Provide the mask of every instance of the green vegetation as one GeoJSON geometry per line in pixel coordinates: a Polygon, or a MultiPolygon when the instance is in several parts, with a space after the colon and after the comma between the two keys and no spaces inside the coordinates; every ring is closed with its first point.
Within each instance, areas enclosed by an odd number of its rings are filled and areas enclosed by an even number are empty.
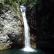
{"type": "Polygon", "coordinates": [[[18,17],[20,17],[20,8],[19,10],[20,5],[25,5],[29,7],[30,9],[35,5],[36,5],[37,0],[0,0],[0,4],[1,3],[4,5],[9,5],[14,12],[15,12],[18,17]]]}

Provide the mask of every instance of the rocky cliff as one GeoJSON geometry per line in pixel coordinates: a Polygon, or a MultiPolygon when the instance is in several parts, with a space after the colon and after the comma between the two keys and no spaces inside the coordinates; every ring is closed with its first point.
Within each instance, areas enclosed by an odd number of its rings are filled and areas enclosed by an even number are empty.
{"type": "Polygon", "coordinates": [[[19,42],[22,42],[23,39],[22,35],[23,36],[23,24],[22,21],[19,19],[19,17],[15,15],[14,11],[12,11],[8,5],[4,5],[4,6],[2,4],[0,4],[0,49],[1,49],[3,48],[5,49],[8,48],[12,46],[12,47],[15,47],[14,45],[15,45],[19,43],[19,46],[18,47],[20,46],[21,47],[20,44],[22,45],[22,43],[19,42]],[[19,39],[18,39],[19,38],[19,39]],[[13,44],[13,45],[12,44],[13,44]]]}

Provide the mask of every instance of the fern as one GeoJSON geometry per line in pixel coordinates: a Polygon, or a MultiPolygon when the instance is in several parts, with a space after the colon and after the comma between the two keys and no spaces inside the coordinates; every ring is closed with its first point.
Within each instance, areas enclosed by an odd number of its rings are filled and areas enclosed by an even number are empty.
{"type": "Polygon", "coordinates": [[[1,3],[4,5],[9,5],[14,12],[15,12],[18,17],[20,17],[20,8],[19,10],[21,4],[22,5],[27,5],[30,9],[35,5],[36,5],[37,0],[0,0],[0,4],[1,3]]]}

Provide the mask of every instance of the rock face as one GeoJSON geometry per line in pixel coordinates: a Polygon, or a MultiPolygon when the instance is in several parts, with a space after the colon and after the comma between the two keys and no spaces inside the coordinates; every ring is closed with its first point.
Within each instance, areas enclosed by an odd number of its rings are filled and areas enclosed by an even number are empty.
{"type": "Polygon", "coordinates": [[[27,7],[27,18],[30,29],[30,32],[31,36],[30,34],[31,40],[30,39],[31,42],[31,46],[32,48],[36,48],[36,44],[37,40],[36,36],[37,32],[37,28],[36,19],[36,6],[34,4],[33,8],[29,9],[29,7],[27,7]]]}
{"type": "Polygon", "coordinates": [[[44,51],[46,51],[46,54],[54,54],[53,48],[54,49],[54,7],[53,6],[54,6],[54,0],[39,0],[40,2],[39,4],[36,5],[37,8],[36,8],[36,18],[37,20],[36,21],[37,21],[37,32],[38,32],[38,36],[37,36],[38,37],[38,48],[42,49],[43,50],[44,49],[44,51]],[[48,52],[48,53],[47,52],[48,52]],[[52,53],[53,52],[53,53],[52,53]]]}
{"type": "Polygon", "coordinates": [[[9,45],[13,43],[11,42],[15,43],[13,42],[17,42],[18,44],[18,39],[16,39],[20,37],[18,36],[23,36],[23,26],[22,21],[18,18],[19,17],[15,15],[14,11],[11,11],[9,7],[7,6],[3,6],[0,10],[0,48],[3,44],[4,43],[5,43],[5,47],[1,47],[3,48],[7,47],[5,48],[10,48],[6,46],[11,46],[9,45]],[[15,39],[15,40],[14,41],[14,39],[15,39]],[[2,44],[2,45],[1,46],[1,44],[2,44]]]}

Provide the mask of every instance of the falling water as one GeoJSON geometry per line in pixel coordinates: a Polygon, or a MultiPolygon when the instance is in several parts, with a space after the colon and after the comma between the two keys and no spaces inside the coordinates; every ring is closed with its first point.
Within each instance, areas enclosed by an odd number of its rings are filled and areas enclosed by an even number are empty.
{"type": "Polygon", "coordinates": [[[35,50],[31,48],[30,41],[30,35],[29,28],[26,17],[26,7],[24,6],[20,6],[20,7],[22,14],[24,25],[24,30],[25,42],[25,47],[23,49],[24,51],[31,52],[35,51],[35,50]]]}

